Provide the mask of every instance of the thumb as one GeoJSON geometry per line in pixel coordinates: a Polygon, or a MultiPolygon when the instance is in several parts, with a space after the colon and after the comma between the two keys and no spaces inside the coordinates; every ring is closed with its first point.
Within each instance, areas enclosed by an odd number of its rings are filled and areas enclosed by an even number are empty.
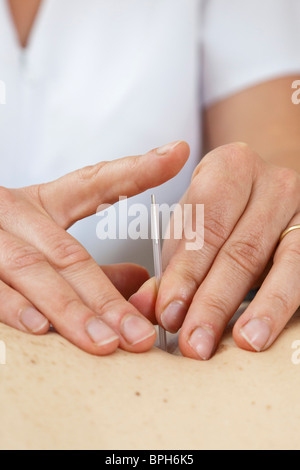
{"type": "Polygon", "coordinates": [[[107,265],[101,266],[102,270],[112,283],[126,300],[127,300],[149,279],[149,275],[147,271],[144,267],[135,264],[129,263],[119,263],[121,264],[107,265]]]}
{"type": "Polygon", "coordinates": [[[176,141],[142,155],[122,158],[111,162],[101,162],[95,165],[75,171],[53,182],[38,186],[40,200],[44,208],[59,225],[66,229],[79,220],[96,213],[97,207],[102,204],[113,204],[118,200],[120,195],[130,197],[163,183],[175,176],[183,167],[189,156],[189,145],[183,141],[176,141]]]}
{"type": "Polygon", "coordinates": [[[154,324],[157,324],[155,313],[155,308],[157,296],[157,289],[156,278],[152,277],[145,282],[140,288],[137,292],[132,295],[129,300],[131,304],[137,308],[144,316],[154,324]]]}

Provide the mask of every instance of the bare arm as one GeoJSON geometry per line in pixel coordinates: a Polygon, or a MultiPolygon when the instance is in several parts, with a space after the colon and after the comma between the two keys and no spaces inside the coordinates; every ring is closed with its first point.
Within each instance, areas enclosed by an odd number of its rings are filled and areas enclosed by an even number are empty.
{"type": "Polygon", "coordinates": [[[300,173],[300,105],[293,104],[292,99],[293,90],[292,83],[300,77],[290,76],[266,82],[243,91],[219,102],[208,108],[204,113],[205,139],[205,149],[209,151],[224,144],[237,141],[244,141],[252,148],[265,160],[277,165],[291,167],[300,173]]]}

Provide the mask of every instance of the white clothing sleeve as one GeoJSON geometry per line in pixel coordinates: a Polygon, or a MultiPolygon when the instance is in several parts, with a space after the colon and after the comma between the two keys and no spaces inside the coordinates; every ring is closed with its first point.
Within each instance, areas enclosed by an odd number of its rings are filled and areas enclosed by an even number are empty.
{"type": "Polygon", "coordinates": [[[283,76],[300,73],[300,0],[204,0],[203,7],[202,49],[203,55],[203,83],[202,96],[204,107],[242,90],[262,82],[283,76]]]}

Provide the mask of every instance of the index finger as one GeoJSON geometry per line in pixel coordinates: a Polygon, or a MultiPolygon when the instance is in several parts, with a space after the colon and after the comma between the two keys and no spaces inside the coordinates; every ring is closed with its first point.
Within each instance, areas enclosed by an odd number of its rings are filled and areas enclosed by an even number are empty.
{"type": "Polygon", "coordinates": [[[160,148],[150,151],[144,155],[127,157],[109,162],[101,162],[95,165],[75,171],[55,181],[37,187],[40,202],[49,215],[63,228],[68,228],[76,221],[94,214],[98,206],[105,203],[112,204],[116,202],[120,195],[130,197],[163,183],[175,176],[181,170],[189,155],[189,145],[183,141],[177,141],[160,148]]]}
{"type": "MultiPolygon", "coordinates": [[[[183,231],[183,236],[176,248],[166,268],[160,284],[156,306],[156,316],[159,323],[170,332],[175,332],[181,327],[193,298],[199,286],[205,278],[214,262],[215,258],[234,228],[240,216],[244,212],[249,200],[253,183],[253,176],[250,171],[253,164],[249,165],[249,158],[254,155],[242,144],[230,144],[217,149],[206,156],[198,167],[199,171],[194,178],[188,192],[185,197],[185,201],[194,208],[199,203],[204,204],[204,246],[199,250],[187,250],[185,245],[188,241],[183,231]]],[[[168,251],[168,240],[164,243],[168,251]]],[[[198,221],[192,221],[197,225],[198,221]]]]}

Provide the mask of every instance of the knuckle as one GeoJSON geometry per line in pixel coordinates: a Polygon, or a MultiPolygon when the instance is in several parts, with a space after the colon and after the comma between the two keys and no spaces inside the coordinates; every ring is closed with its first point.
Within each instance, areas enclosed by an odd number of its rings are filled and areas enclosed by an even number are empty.
{"type": "Polygon", "coordinates": [[[124,165],[129,174],[132,174],[132,182],[131,182],[134,189],[133,189],[135,193],[139,193],[145,190],[145,188],[144,179],[137,176],[142,174],[143,168],[141,165],[141,159],[139,155],[136,156],[128,157],[122,160],[119,160],[119,165],[124,165]]]}
{"type": "Polygon", "coordinates": [[[224,161],[231,166],[237,166],[242,167],[250,161],[257,158],[257,154],[252,150],[250,148],[247,143],[239,142],[234,142],[232,143],[226,144],[219,147],[208,154],[214,157],[219,157],[224,161]]]}
{"type": "Polygon", "coordinates": [[[264,253],[262,248],[260,234],[257,232],[251,234],[243,239],[236,240],[228,242],[227,246],[225,245],[223,249],[223,253],[229,260],[231,264],[241,272],[252,276],[256,275],[261,266],[264,253]]]}
{"type": "Polygon", "coordinates": [[[195,292],[200,284],[198,279],[201,272],[201,267],[203,267],[203,262],[200,256],[195,257],[192,261],[192,263],[186,252],[186,256],[184,256],[179,259],[172,259],[169,264],[168,268],[176,280],[176,284],[180,285],[184,284],[185,288],[189,287],[189,290],[195,292]]]}
{"type": "Polygon", "coordinates": [[[298,262],[296,263],[298,264],[300,260],[300,247],[294,244],[292,245],[290,245],[288,249],[289,250],[289,254],[290,258],[292,258],[294,262],[298,262]]]}
{"type": "Polygon", "coordinates": [[[277,260],[281,262],[286,263],[289,265],[298,267],[299,266],[300,258],[300,246],[298,246],[293,241],[291,242],[286,242],[286,246],[280,250],[281,246],[279,244],[279,248],[276,251],[274,257],[274,261],[277,260]]]}
{"type": "Polygon", "coordinates": [[[205,216],[204,237],[204,242],[215,249],[219,249],[224,244],[228,237],[228,233],[229,233],[226,222],[224,220],[224,211],[222,207],[218,210],[217,206],[213,211],[211,210],[206,212],[205,216]]]}
{"type": "Polygon", "coordinates": [[[228,303],[225,298],[219,295],[214,292],[213,295],[207,296],[209,295],[204,295],[201,299],[201,303],[205,305],[205,309],[210,312],[213,323],[216,319],[221,325],[223,328],[227,324],[229,315],[229,310],[228,303]]]}
{"type": "Polygon", "coordinates": [[[253,179],[254,175],[254,169],[258,163],[259,159],[258,155],[245,143],[240,142],[236,142],[225,145],[220,148],[220,152],[223,159],[224,163],[228,169],[229,173],[233,175],[231,177],[237,184],[237,178],[241,183],[243,185],[248,181],[253,179]]]}
{"type": "Polygon", "coordinates": [[[42,264],[46,262],[46,259],[42,253],[38,251],[33,247],[29,246],[18,246],[14,243],[6,245],[5,250],[7,250],[6,265],[7,269],[14,271],[20,271],[20,270],[33,268],[42,264]]]}
{"type": "Polygon", "coordinates": [[[266,302],[272,302],[272,304],[278,304],[280,312],[285,316],[289,315],[290,309],[290,305],[289,296],[283,291],[279,289],[275,289],[277,290],[274,290],[266,296],[266,302]]]}
{"type": "Polygon", "coordinates": [[[134,171],[140,166],[140,162],[141,162],[140,156],[136,155],[138,156],[133,156],[128,158],[122,159],[124,160],[119,160],[119,163],[125,164],[129,171],[134,171]]]}
{"type": "Polygon", "coordinates": [[[206,171],[213,172],[213,183],[219,183],[218,192],[227,189],[232,189],[232,183],[237,187],[248,185],[253,180],[255,173],[255,169],[261,160],[257,154],[246,143],[236,142],[220,146],[210,152],[203,158],[194,171],[192,178],[192,181],[197,180],[201,173],[206,171]]]}
{"type": "Polygon", "coordinates": [[[102,294],[98,295],[91,300],[91,303],[95,312],[101,316],[108,312],[115,312],[117,316],[117,312],[121,310],[122,304],[126,305],[126,303],[125,299],[121,300],[118,296],[113,294],[113,292],[111,293],[107,293],[106,291],[105,295],[102,294]]]}
{"type": "Polygon", "coordinates": [[[74,266],[78,267],[83,264],[84,264],[90,260],[90,256],[86,250],[75,240],[71,239],[62,239],[60,238],[54,245],[52,252],[52,262],[55,266],[56,269],[63,270],[74,266]]]}
{"type": "Polygon", "coordinates": [[[87,166],[77,170],[77,174],[79,182],[85,182],[90,180],[96,178],[103,169],[109,162],[103,161],[94,165],[87,166]]]}
{"type": "Polygon", "coordinates": [[[250,150],[249,145],[243,142],[233,142],[221,146],[220,148],[219,146],[219,150],[223,155],[224,157],[236,159],[237,158],[239,159],[244,157],[250,150]]]}

